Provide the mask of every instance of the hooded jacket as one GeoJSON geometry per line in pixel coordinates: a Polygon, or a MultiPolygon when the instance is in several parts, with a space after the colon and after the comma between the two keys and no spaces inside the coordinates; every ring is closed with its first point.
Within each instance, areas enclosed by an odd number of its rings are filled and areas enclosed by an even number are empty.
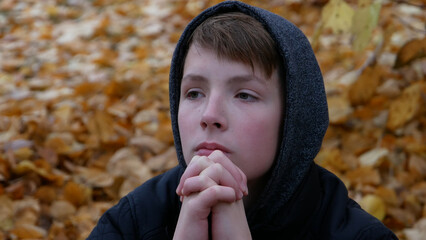
{"type": "Polygon", "coordinates": [[[179,165],[165,173],[146,182],[125,197],[116,205],[103,215],[89,237],[89,239],[172,239],[178,218],[181,204],[175,191],[186,166],[183,156],[177,119],[179,106],[181,71],[185,56],[189,48],[187,42],[191,34],[198,25],[211,16],[227,12],[240,12],[252,16],[262,24],[277,44],[282,61],[285,74],[283,98],[285,102],[280,148],[270,174],[269,180],[257,201],[246,213],[253,239],[397,239],[395,235],[378,220],[361,209],[359,205],[348,197],[348,193],[345,186],[336,176],[315,164],[313,160],[320,149],[323,138],[328,125],[328,112],[326,96],[321,72],[309,42],[303,33],[286,19],[265,10],[236,1],[225,1],[204,11],[190,22],[184,31],[177,45],[172,59],[169,84],[170,94],[170,107],[174,139],[179,165]]]}

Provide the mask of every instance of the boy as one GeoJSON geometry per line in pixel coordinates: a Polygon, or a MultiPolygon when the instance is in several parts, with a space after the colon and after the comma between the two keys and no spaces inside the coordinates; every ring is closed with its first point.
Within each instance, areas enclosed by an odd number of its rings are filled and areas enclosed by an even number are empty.
{"type": "Polygon", "coordinates": [[[316,165],[313,160],[320,148],[328,123],[327,103],[321,73],[308,41],[301,31],[284,19],[267,11],[234,1],[221,3],[204,11],[187,26],[176,48],[172,61],[170,76],[170,102],[173,131],[179,163],[177,167],[145,183],[127,196],[102,216],[89,239],[313,239],[396,239],[395,235],[379,221],[364,211],[352,200],[348,198],[346,188],[336,176],[316,165]]]}

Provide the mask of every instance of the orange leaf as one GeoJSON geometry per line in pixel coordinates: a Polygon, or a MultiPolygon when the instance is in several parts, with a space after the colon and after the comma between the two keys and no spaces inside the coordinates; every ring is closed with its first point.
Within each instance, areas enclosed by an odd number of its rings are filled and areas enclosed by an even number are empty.
{"type": "Polygon", "coordinates": [[[87,188],[83,186],[73,182],[69,182],[65,185],[64,190],[64,198],[75,206],[78,207],[82,205],[87,203],[88,199],[90,196],[90,189],[87,188]]]}

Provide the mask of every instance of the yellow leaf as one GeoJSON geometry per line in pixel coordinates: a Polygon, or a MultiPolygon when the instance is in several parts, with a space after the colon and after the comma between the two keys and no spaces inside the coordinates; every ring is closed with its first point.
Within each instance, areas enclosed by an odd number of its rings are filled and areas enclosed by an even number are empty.
{"type": "Polygon", "coordinates": [[[342,0],[330,0],[324,7],[322,11],[322,18],[321,20],[325,28],[331,28],[335,34],[340,33],[348,32],[351,28],[352,24],[352,19],[354,14],[354,10],[345,2],[342,0]]]}
{"type": "Polygon", "coordinates": [[[376,2],[372,4],[370,3],[362,3],[360,0],[360,8],[355,11],[352,22],[353,22],[352,26],[351,31],[354,37],[353,46],[355,50],[360,51],[364,49],[367,45],[371,37],[372,32],[377,25],[379,15],[381,7],[380,2],[376,2]]]}
{"type": "Polygon", "coordinates": [[[335,124],[337,124],[345,122],[353,111],[353,110],[349,102],[346,98],[339,96],[331,96],[327,98],[327,100],[329,108],[329,113],[330,123],[335,124]]]}
{"type": "Polygon", "coordinates": [[[381,221],[384,219],[386,213],[386,209],[384,201],[379,197],[375,195],[371,194],[364,196],[359,203],[362,208],[369,213],[381,221]]]}

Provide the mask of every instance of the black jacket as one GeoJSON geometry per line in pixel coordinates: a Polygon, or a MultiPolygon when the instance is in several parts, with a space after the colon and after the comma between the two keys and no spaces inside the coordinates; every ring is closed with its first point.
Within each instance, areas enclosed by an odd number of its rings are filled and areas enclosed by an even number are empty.
{"type": "MultiPolygon", "coordinates": [[[[295,239],[299,240],[310,239],[324,240],[341,239],[347,240],[354,239],[397,239],[394,234],[379,221],[361,209],[357,203],[347,197],[347,191],[343,183],[333,174],[313,163],[307,176],[285,207],[281,208],[272,219],[265,219],[268,223],[260,223],[265,221],[252,222],[250,226],[253,239],[295,239]]],[[[175,192],[181,175],[184,169],[180,165],[173,169],[148,181],[120,200],[119,204],[108,210],[101,218],[88,239],[103,240],[138,239],[151,240],[172,239],[178,217],[181,204],[175,192]]]]}
{"type": "Polygon", "coordinates": [[[247,5],[237,1],[226,1],[206,10],[191,21],[183,33],[176,47],[172,61],[170,75],[170,107],[174,139],[179,162],[178,166],[164,174],[150,180],[122,199],[119,204],[109,210],[103,215],[88,239],[167,239],[172,238],[180,210],[180,202],[175,192],[181,175],[186,167],[182,152],[177,118],[179,105],[181,72],[188,46],[188,39],[195,28],[208,17],[220,13],[236,11],[250,15],[262,23],[271,36],[276,41],[283,64],[284,75],[283,79],[284,119],[281,131],[282,138],[280,148],[270,174],[270,178],[258,200],[246,213],[253,239],[396,239],[395,235],[379,221],[361,209],[353,200],[349,199],[345,186],[336,176],[315,164],[313,160],[320,149],[323,137],[328,126],[328,110],[322,75],[309,42],[299,29],[283,18],[265,10],[247,5]]]}

